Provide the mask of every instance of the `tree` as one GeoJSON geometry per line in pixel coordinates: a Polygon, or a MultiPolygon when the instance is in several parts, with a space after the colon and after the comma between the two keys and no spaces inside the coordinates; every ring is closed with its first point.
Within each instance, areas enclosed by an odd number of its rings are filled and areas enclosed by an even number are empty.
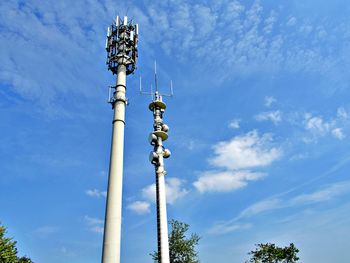
{"type": "Polygon", "coordinates": [[[0,227],[0,262],[5,263],[13,263],[17,261],[17,255],[16,242],[14,241],[10,238],[5,237],[6,230],[5,227],[1,226],[0,227]]]}
{"type": "Polygon", "coordinates": [[[274,244],[268,243],[264,244],[260,243],[262,244],[257,244],[255,249],[247,254],[252,255],[251,259],[247,262],[256,263],[293,263],[297,262],[300,258],[296,255],[299,251],[292,242],[289,246],[283,247],[285,248],[278,247],[274,244]]]}
{"type": "MultiPolygon", "coordinates": [[[[189,225],[185,223],[175,220],[171,220],[170,224],[171,226],[171,231],[169,235],[169,243],[170,263],[199,263],[198,257],[198,253],[195,248],[198,244],[200,237],[196,234],[191,234],[189,238],[186,237],[186,233],[189,229],[189,225]]],[[[158,254],[156,251],[149,255],[151,255],[155,263],[159,262],[158,258],[158,254]]]]}
{"type": "Polygon", "coordinates": [[[20,257],[22,258],[18,258],[18,263],[33,263],[33,262],[30,258],[24,257],[20,257]]]}
{"type": "Polygon", "coordinates": [[[6,228],[0,225],[0,262],[3,263],[33,263],[30,258],[25,257],[21,257],[21,258],[17,257],[17,254],[16,241],[13,241],[12,238],[5,237],[6,232],[6,228]]]}

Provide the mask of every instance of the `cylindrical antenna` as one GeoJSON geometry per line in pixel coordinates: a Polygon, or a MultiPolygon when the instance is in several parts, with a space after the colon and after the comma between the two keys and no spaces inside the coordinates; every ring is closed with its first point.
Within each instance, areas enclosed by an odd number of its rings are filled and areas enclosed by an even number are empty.
{"type": "Polygon", "coordinates": [[[119,27],[120,25],[120,18],[118,15],[116,18],[116,26],[119,27]]]}
{"type": "Polygon", "coordinates": [[[157,73],[156,60],[154,65],[155,69],[155,84],[156,92],[158,92],[158,84],[157,77],[157,73]]]}

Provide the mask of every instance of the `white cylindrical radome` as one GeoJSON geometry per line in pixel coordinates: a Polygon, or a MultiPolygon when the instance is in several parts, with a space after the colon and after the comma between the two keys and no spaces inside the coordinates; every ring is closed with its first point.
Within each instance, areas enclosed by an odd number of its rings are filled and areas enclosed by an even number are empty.
{"type": "Polygon", "coordinates": [[[123,65],[119,65],[118,68],[116,92],[114,106],[113,128],[112,137],[109,173],[107,197],[105,221],[103,246],[102,259],[102,263],[120,263],[121,234],[122,212],[122,194],[123,172],[123,159],[124,137],[125,116],[126,96],[126,67],[123,65]]]}

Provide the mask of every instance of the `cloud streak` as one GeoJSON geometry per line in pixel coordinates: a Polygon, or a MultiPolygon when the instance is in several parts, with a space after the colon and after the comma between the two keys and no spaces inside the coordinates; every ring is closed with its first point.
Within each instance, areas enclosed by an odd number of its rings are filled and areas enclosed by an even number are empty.
{"type": "MultiPolygon", "coordinates": [[[[225,222],[220,222],[213,225],[209,232],[215,234],[223,234],[231,232],[236,230],[238,226],[243,225],[247,225],[244,221],[260,215],[260,214],[271,213],[274,211],[288,208],[306,206],[310,206],[319,203],[328,202],[334,199],[339,197],[350,193],[350,181],[343,181],[328,185],[320,189],[310,193],[296,195],[296,196],[288,198],[284,198],[278,197],[266,199],[257,202],[251,205],[240,212],[238,216],[232,219],[225,222]]],[[[248,225],[252,227],[252,223],[248,225]]]]}

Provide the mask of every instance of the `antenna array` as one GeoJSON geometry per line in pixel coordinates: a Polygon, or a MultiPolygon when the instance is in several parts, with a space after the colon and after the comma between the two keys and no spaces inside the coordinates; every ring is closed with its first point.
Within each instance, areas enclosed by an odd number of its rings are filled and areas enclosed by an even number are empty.
{"type": "Polygon", "coordinates": [[[150,86],[150,92],[146,92],[142,90],[142,77],[140,76],[139,90],[141,95],[150,95],[153,101],[154,98],[155,100],[155,95],[157,94],[162,97],[172,97],[174,96],[173,89],[173,84],[171,79],[170,84],[170,93],[160,93],[159,90],[158,86],[157,69],[156,62],[155,60],[154,68],[154,72],[155,88],[155,92],[153,92],[152,83],[150,86]]]}
{"type": "Polygon", "coordinates": [[[132,20],[128,22],[128,18],[125,16],[123,20],[118,16],[115,21],[107,30],[106,48],[107,54],[107,61],[108,69],[112,71],[114,75],[117,74],[117,70],[119,65],[126,65],[126,74],[128,75],[134,72],[136,68],[136,64],[138,56],[137,43],[138,45],[138,24],[133,25],[132,20]]]}

